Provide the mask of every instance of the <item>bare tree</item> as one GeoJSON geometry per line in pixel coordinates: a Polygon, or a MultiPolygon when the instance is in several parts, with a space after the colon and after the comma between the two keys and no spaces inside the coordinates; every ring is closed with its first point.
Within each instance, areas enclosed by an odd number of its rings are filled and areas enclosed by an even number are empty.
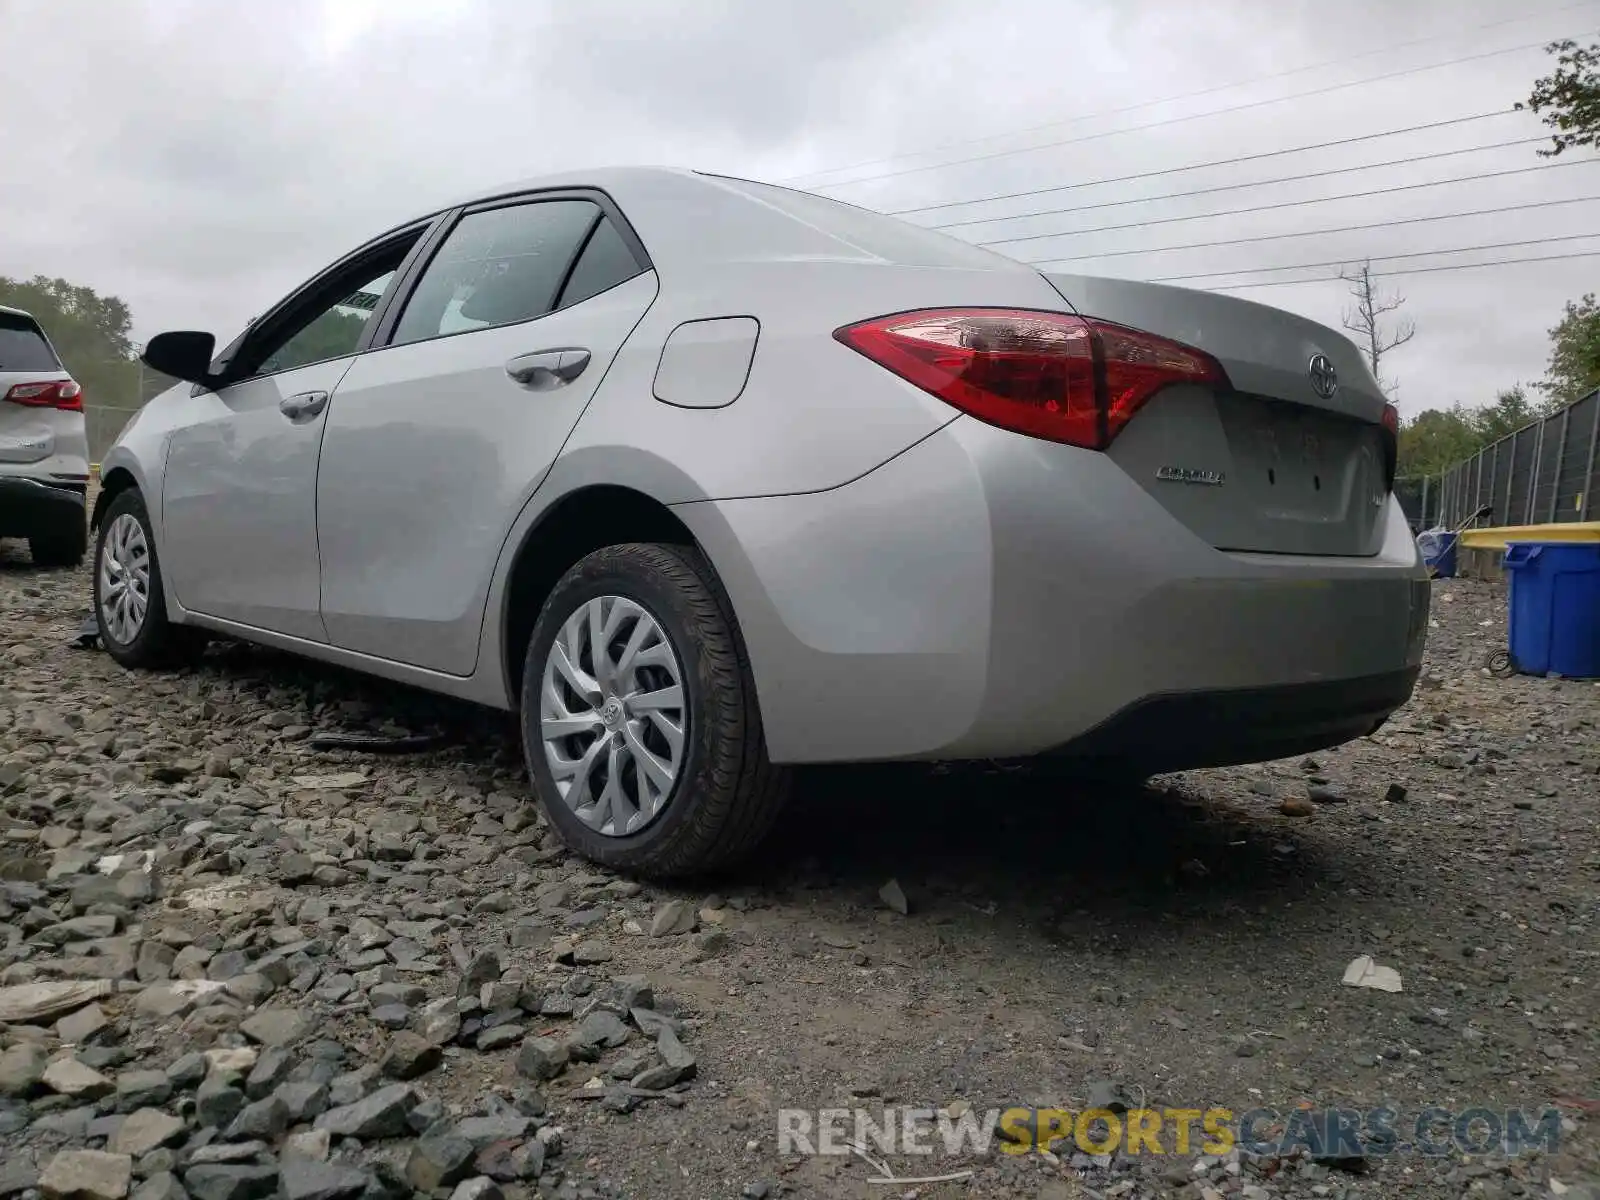
{"type": "Polygon", "coordinates": [[[1380,367],[1386,354],[1412,340],[1416,332],[1415,324],[1407,319],[1398,319],[1391,323],[1385,322],[1386,315],[1397,311],[1405,302],[1405,297],[1397,293],[1385,298],[1379,293],[1370,269],[1370,261],[1365,261],[1357,268],[1341,272],[1340,278],[1351,285],[1350,293],[1356,303],[1342,314],[1344,328],[1356,335],[1374,376],[1385,391],[1391,394],[1398,389],[1398,383],[1384,378],[1380,367]]]}

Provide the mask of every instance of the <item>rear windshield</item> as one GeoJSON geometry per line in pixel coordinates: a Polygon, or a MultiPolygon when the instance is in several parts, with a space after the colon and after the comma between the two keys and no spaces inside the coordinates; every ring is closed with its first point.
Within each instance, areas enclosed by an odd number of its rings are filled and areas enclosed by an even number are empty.
{"type": "Polygon", "coordinates": [[[60,363],[33,318],[8,313],[0,312],[0,371],[59,371],[60,363]]]}

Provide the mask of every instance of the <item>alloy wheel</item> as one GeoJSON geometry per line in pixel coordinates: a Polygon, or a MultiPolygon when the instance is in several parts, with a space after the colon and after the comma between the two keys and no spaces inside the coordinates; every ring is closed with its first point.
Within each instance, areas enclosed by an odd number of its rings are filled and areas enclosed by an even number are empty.
{"type": "Polygon", "coordinates": [[[107,532],[102,545],[99,569],[100,615],[106,631],[118,644],[127,645],[135,640],[143,627],[150,600],[151,561],[147,540],[141,523],[133,514],[123,513],[115,518],[107,532]]]}
{"type": "Polygon", "coordinates": [[[670,799],[685,757],[688,710],[679,658],[661,623],[636,600],[607,594],[588,600],[568,617],[552,642],[543,670],[539,719],[544,754],[560,797],[580,820],[601,835],[619,837],[637,833],[660,815],[670,799]]]}

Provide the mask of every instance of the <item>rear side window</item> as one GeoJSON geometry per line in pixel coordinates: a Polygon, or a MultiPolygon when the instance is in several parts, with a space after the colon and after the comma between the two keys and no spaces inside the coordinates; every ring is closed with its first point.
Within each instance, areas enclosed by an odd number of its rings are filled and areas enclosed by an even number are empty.
{"type": "Polygon", "coordinates": [[[597,205],[585,200],[552,200],[513,205],[467,214],[452,229],[421,276],[395,328],[392,344],[398,345],[461,332],[528,321],[551,312],[568,269],[601,213],[597,205]]]}
{"type": "Polygon", "coordinates": [[[61,370],[61,364],[33,318],[0,312],[0,371],[23,371],[56,372],[61,370]]]}
{"type": "Polygon", "coordinates": [[[583,301],[640,274],[641,268],[632,251],[610,219],[602,217],[581,253],[563,290],[558,306],[564,308],[583,301]]]}

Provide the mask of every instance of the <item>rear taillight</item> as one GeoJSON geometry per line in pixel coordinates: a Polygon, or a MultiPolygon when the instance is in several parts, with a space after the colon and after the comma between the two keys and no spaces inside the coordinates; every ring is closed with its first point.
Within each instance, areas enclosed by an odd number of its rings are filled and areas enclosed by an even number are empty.
{"type": "Polygon", "coordinates": [[[67,411],[83,411],[81,387],[71,380],[14,384],[4,396],[4,401],[29,407],[52,408],[67,411]]]}
{"type": "Polygon", "coordinates": [[[834,337],[896,374],[976,418],[1019,433],[1093,449],[1105,449],[1149,397],[1168,385],[1182,383],[1227,387],[1228,379],[1220,364],[1202,351],[1155,335],[1100,320],[1050,312],[1010,309],[937,309],[897,314],[838,329],[834,337]]]}
{"type": "Polygon", "coordinates": [[[1383,441],[1385,456],[1385,483],[1388,490],[1392,491],[1397,471],[1398,451],[1398,436],[1400,421],[1397,407],[1391,403],[1386,403],[1381,418],[1381,425],[1384,432],[1383,441]]]}

